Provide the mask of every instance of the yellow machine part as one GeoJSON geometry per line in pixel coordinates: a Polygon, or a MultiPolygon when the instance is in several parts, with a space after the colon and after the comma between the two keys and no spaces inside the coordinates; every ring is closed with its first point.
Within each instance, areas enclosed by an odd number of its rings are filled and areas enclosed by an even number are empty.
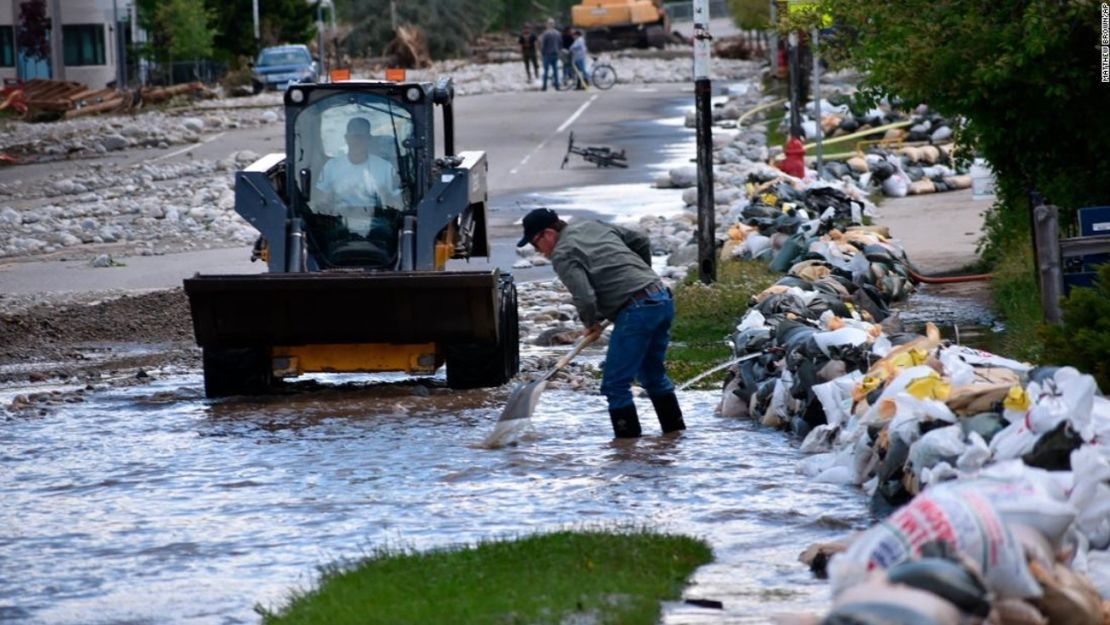
{"type": "Polygon", "coordinates": [[[311,372],[369,372],[402,371],[409,373],[432,374],[443,363],[434,343],[410,344],[363,343],[359,344],[329,344],[273,347],[274,374],[280,377],[291,377],[311,372]]]}
{"type": "Polygon", "coordinates": [[[659,21],[661,17],[660,10],[655,3],[650,0],[585,0],[571,8],[573,26],[587,29],[621,25],[653,23],[659,21]]]}

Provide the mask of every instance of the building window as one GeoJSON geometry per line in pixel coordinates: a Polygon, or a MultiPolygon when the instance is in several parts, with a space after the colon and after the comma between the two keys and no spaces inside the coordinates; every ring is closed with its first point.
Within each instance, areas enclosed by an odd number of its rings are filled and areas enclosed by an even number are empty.
{"type": "Polygon", "coordinates": [[[0,26],[0,67],[14,67],[15,63],[14,42],[13,26],[0,26]]]}
{"type": "Polygon", "coordinates": [[[100,24],[91,24],[87,25],[63,25],[64,59],[65,66],[106,65],[105,51],[105,37],[104,26],[100,24]]]}

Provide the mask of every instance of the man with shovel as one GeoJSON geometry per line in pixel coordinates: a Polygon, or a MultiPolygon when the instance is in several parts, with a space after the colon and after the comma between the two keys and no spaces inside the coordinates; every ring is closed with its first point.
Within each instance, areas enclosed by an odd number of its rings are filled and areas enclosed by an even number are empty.
{"type": "Polygon", "coordinates": [[[614,326],[605,360],[601,391],[606,397],[616,438],[634,438],[641,436],[641,428],[631,391],[631,383],[636,378],[649,395],[664,433],[685,430],[685,425],[672,382],[666,374],[665,359],[670,329],[675,313],[672,295],[652,269],[650,242],[646,236],[627,229],[593,220],[577,220],[569,224],[548,208],[539,208],[528,213],[523,220],[523,236],[517,247],[532,244],[540,254],[550,259],[557,274],[572,295],[574,304],[585,327],[584,334],[600,334],[602,320],[610,320],[614,326]]]}

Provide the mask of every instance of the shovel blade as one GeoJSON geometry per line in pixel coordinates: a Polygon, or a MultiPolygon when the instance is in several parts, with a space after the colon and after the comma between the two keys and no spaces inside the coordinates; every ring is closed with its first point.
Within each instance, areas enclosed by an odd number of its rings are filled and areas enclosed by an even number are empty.
{"type": "Polygon", "coordinates": [[[497,422],[531,418],[532,414],[540,396],[547,384],[546,380],[539,380],[517,386],[512,392],[497,422]]]}

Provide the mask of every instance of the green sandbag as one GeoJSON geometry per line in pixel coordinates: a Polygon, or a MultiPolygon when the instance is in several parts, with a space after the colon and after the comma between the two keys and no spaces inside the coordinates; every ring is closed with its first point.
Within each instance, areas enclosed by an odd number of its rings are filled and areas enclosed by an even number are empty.
{"type": "Polygon", "coordinates": [[[808,249],[808,244],[804,236],[805,235],[795,234],[788,239],[778,251],[775,255],[769,266],[770,270],[785,274],[808,249]]]}

